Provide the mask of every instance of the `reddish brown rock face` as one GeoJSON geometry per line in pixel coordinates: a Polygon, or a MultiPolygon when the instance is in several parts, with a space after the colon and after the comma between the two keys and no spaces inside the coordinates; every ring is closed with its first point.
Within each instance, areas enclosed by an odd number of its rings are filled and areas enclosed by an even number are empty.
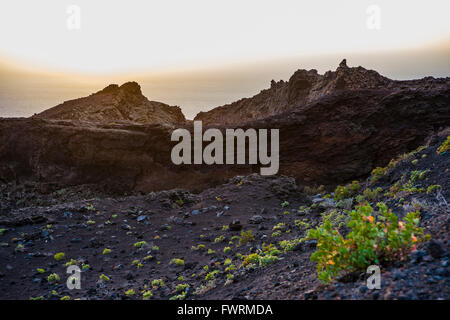
{"type": "MultiPolygon", "coordinates": [[[[450,124],[450,79],[426,79],[398,82],[382,77],[375,72],[359,68],[349,68],[342,63],[336,72],[319,75],[314,71],[297,71],[287,83],[273,83],[271,88],[252,98],[239,101],[229,107],[222,107],[198,115],[196,119],[203,120],[205,130],[209,127],[228,128],[280,129],[280,174],[295,177],[298,183],[312,185],[341,183],[368,175],[375,166],[383,165],[399,154],[413,149],[425,143],[428,136],[450,124]],[[286,109],[281,101],[295,101],[286,109]]],[[[152,103],[141,95],[139,85],[130,83],[120,87],[113,85],[89,97],[67,102],[29,119],[0,119],[0,180],[7,181],[30,179],[66,185],[93,183],[109,189],[147,191],[169,189],[179,187],[196,190],[221,183],[227,178],[259,171],[259,165],[173,165],[170,156],[174,142],[169,141],[172,131],[181,126],[192,130],[192,124],[185,122],[181,112],[164,105],[157,113],[144,117],[142,111],[152,103]],[[101,121],[96,121],[98,113],[83,113],[93,103],[92,108],[100,108],[101,121]],[[110,101],[122,101],[110,106],[110,101]],[[69,115],[73,109],[75,121],[69,115]],[[121,121],[111,123],[117,116],[121,121]],[[119,112],[121,106],[127,107],[119,112]]]]}

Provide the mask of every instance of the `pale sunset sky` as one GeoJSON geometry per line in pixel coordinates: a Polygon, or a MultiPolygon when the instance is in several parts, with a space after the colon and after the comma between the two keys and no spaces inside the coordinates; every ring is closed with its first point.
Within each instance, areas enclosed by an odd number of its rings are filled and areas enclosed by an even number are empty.
{"type": "Polygon", "coordinates": [[[181,106],[186,116],[191,119],[198,112],[245,97],[251,96],[268,87],[271,79],[287,79],[297,68],[316,69],[320,72],[335,69],[342,58],[346,58],[350,66],[361,65],[395,79],[411,79],[429,75],[437,77],[450,76],[450,1],[446,0],[389,0],[372,1],[360,0],[325,1],[275,0],[151,0],[147,1],[131,0],[124,1],[98,0],[1,0],[0,8],[0,116],[29,116],[67,100],[84,96],[101,89],[111,83],[138,81],[148,99],[181,106]]]}

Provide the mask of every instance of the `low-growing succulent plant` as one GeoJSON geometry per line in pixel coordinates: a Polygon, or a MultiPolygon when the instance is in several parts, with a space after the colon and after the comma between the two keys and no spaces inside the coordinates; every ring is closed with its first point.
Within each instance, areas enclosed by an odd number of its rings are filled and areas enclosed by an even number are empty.
{"type": "Polygon", "coordinates": [[[152,291],[148,290],[146,290],[142,292],[142,294],[143,300],[147,300],[151,298],[153,295],[152,291]]]}
{"type": "Polygon", "coordinates": [[[151,284],[152,284],[153,287],[164,287],[165,285],[162,279],[157,279],[153,280],[151,284]]]}
{"type": "Polygon", "coordinates": [[[48,282],[51,283],[56,283],[60,281],[60,278],[58,274],[54,273],[50,274],[47,278],[48,282]]]}
{"type": "Polygon", "coordinates": [[[171,265],[174,264],[178,266],[184,266],[185,263],[183,259],[175,258],[171,260],[169,264],[171,265]]]}
{"type": "Polygon", "coordinates": [[[239,245],[243,245],[254,240],[255,239],[253,234],[252,230],[249,230],[245,231],[241,231],[241,237],[239,239],[239,245]]]}
{"type": "Polygon", "coordinates": [[[110,280],[110,278],[104,274],[103,274],[101,275],[100,275],[99,279],[103,281],[104,282],[109,282],[110,280]]]}
{"type": "Polygon", "coordinates": [[[142,241],[138,242],[134,243],[134,244],[133,246],[137,248],[142,248],[147,245],[147,242],[145,241],[142,241]]]}
{"type": "Polygon", "coordinates": [[[65,266],[68,267],[72,265],[76,265],[78,264],[77,260],[73,259],[69,260],[71,261],[66,262],[65,266]]]}
{"type": "Polygon", "coordinates": [[[205,280],[207,281],[211,281],[214,280],[216,276],[219,272],[219,270],[215,270],[210,272],[205,276],[205,280]]]}
{"type": "Polygon", "coordinates": [[[125,294],[126,296],[130,297],[135,295],[136,294],[134,290],[135,289],[130,289],[126,291],[125,294]]]}
{"type": "Polygon", "coordinates": [[[56,253],[54,256],[54,259],[57,261],[59,261],[65,258],[65,253],[63,252],[58,252],[60,253],[56,253]]]}

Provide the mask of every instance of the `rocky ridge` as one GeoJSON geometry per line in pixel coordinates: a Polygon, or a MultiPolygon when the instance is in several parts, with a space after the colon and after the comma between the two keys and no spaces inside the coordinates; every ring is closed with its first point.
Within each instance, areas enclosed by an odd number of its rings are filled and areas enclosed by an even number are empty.
{"type": "Polygon", "coordinates": [[[74,120],[106,123],[119,122],[125,122],[145,124],[167,124],[184,123],[186,120],[180,108],[176,106],[170,106],[160,102],[150,101],[142,94],[140,86],[135,82],[127,82],[120,86],[112,84],[97,92],[87,97],[71,100],[37,114],[32,118],[67,120],[74,120]]]}
{"type": "Polygon", "coordinates": [[[348,67],[345,58],[335,71],[328,71],[321,76],[315,69],[307,70],[301,69],[296,71],[288,81],[271,81],[271,87],[250,98],[245,98],[227,105],[214,108],[209,111],[199,113],[194,120],[201,120],[204,124],[217,125],[234,125],[262,119],[288,111],[297,111],[339,92],[355,92],[367,90],[378,91],[378,97],[379,101],[392,94],[398,94],[402,92],[415,91],[442,90],[450,86],[450,78],[443,78],[437,79],[430,77],[416,80],[400,81],[392,80],[373,70],[368,70],[360,66],[356,67],[348,67]]]}

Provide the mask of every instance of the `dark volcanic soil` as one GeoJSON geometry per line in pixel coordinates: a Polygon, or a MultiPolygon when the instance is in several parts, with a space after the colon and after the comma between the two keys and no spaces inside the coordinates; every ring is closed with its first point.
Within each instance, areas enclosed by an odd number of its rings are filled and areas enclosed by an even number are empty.
{"type": "Polygon", "coordinates": [[[272,243],[278,247],[281,240],[305,237],[306,228],[295,226],[295,220],[304,220],[313,227],[322,222],[321,213],[338,210],[337,203],[318,194],[307,193],[296,186],[294,179],[285,177],[237,176],[224,185],[195,194],[180,190],[174,190],[145,194],[114,196],[100,193],[92,186],[80,186],[57,190],[48,185],[1,185],[0,229],[4,229],[0,238],[0,299],[27,299],[41,296],[45,299],[59,299],[64,296],[85,299],[142,299],[143,290],[151,290],[155,299],[168,299],[177,295],[176,285],[189,284],[186,299],[449,299],[449,208],[445,200],[449,198],[449,154],[439,155],[435,151],[442,141],[441,137],[434,140],[431,146],[406,158],[370,188],[381,187],[385,190],[413,170],[430,170],[417,186],[426,188],[430,185],[441,184],[440,192],[403,194],[401,198],[382,196],[377,201],[383,200],[400,216],[420,203],[421,225],[433,238],[412,253],[410,258],[382,268],[382,290],[368,290],[365,284],[366,275],[362,273],[347,275],[331,285],[324,285],[317,279],[316,265],[308,259],[315,250],[315,241],[305,241],[292,251],[280,253],[279,261],[265,267],[243,268],[238,254],[248,254],[260,250],[262,245],[272,243]],[[81,290],[69,290],[66,286],[66,263],[72,259],[85,268],[81,273],[81,290]],[[252,230],[255,239],[241,246],[235,236],[241,237],[241,230],[252,230]],[[273,227],[281,223],[285,224],[280,236],[272,237],[273,227]],[[60,282],[52,285],[46,279],[52,273],[59,274],[60,282]],[[154,279],[163,279],[164,287],[151,286],[154,279]],[[229,265],[223,264],[228,257],[236,270],[224,271],[229,265]],[[214,270],[218,271],[213,280],[206,280],[205,276],[214,270]],[[66,256],[57,262],[53,255],[63,251],[66,256]],[[174,258],[184,259],[184,265],[170,264],[174,258]],[[146,241],[142,248],[136,248],[135,243],[146,241]],[[99,280],[104,273],[111,281],[99,280]],[[233,274],[234,279],[227,281],[226,274],[233,274]],[[125,294],[130,289],[134,289],[135,295],[125,294]],[[224,253],[224,247],[230,247],[230,252],[224,253]],[[110,253],[103,254],[105,249],[110,249],[110,253]]]}

